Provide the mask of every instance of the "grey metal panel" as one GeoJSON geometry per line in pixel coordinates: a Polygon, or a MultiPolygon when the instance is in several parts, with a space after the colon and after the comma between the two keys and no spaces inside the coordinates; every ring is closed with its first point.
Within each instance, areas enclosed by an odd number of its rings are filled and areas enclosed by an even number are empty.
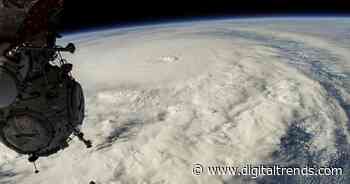
{"type": "Polygon", "coordinates": [[[0,66],[0,108],[2,108],[6,107],[10,105],[14,102],[16,98],[18,93],[17,88],[16,82],[14,77],[4,69],[3,70],[0,66]]]}

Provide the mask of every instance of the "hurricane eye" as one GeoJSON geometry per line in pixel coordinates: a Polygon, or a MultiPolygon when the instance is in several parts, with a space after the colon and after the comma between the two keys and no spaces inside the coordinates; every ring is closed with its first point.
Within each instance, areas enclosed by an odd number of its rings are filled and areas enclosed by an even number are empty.
{"type": "Polygon", "coordinates": [[[164,56],[160,58],[160,61],[165,62],[172,63],[177,61],[180,59],[176,56],[164,56]]]}

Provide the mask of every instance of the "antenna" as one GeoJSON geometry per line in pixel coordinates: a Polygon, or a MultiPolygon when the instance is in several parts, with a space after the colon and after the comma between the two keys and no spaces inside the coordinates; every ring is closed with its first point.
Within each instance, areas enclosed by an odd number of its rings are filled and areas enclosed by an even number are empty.
{"type": "Polygon", "coordinates": [[[18,50],[33,51],[37,50],[40,51],[45,50],[45,51],[62,52],[68,52],[72,54],[75,52],[76,48],[74,44],[72,43],[68,43],[66,47],[41,47],[25,46],[21,46],[17,48],[18,50]]]}
{"type": "Polygon", "coordinates": [[[40,173],[39,172],[38,168],[37,170],[36,162],[33,162],[34,169],[36,174],[40,173]]]}
{"type": "Polygon", "coordinates": [[[76,130],[75,134],[78,138],[78,139],[84,143],[87,148],[91,148],[92,147],[92,143],[90,140],[86,140],[84,137],[84,134],[83,133],[76,130]]]}
{"type": "Polygon", "coordinates": [[[33,163],[34,169],[34,171],[36,174],[39,173],[39,169],[38,171],[36,164],[36,161],[39,157],[37,155],[33,154],[29,156],[28,161],[32,163],[33,163]]]}

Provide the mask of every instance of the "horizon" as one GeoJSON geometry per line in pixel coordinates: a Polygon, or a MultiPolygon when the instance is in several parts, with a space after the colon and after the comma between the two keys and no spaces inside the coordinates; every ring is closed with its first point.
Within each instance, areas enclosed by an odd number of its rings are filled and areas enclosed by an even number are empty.
{"type": "Polygon", "coordinates": [[[90,26],[90,27],[78,29],[70,30],[63,30],[61,33],[64,37],[79,34],[79,35],[84,34],[90,34],[100,32],[102,32],[129,29],[137,29],[145,27],[160,26],[181,24],[185,24],[193,22],[200,22],[223,21],[256,20],[267,20],[290,19],[296,19],[300,20],[313,19],[350,19],[350,14],[343,14],[342,16],[336,15],[327,15],[321,14],[319,15],[284,15],[280,16],[276,15],[272,16],[206,16],[190,18],[167,19],[161,20],[152,21],[136,22],[125,24],[116,23],[118,22],[102,25],[90,26]]]}

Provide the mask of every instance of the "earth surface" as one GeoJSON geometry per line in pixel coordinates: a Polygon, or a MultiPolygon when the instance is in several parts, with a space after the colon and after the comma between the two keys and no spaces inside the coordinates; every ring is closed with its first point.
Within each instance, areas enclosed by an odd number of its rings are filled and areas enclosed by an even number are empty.
{"type": "Polygon", "coordinates": [[[78,47],[76,54],[66,56],[75,66],[73,74],[84,86],[87,104],[86,118],[82,130],[94,143],[94,147],[88,151],[77,139],[72,141],[69,148],[50,157],[40,159],[38,163],[41,172],[34,175],[32,165],[23,157],[0,145],[0,184],[87,184],[92,180],[99,184],[159,184],[163,183],[186,184],[204,183],[217,184],[239,183],[264,184],[328,183],[350,184],[350,136],[350,18],[335,18],[272,18],[250,19],[224,19],[163,24],[89,31],[67,35],[60,43],[74,42],[78,47]],[[241,166],[249,164],[256,166],[263,164],[302,167],[308,165],[323,167],[343,167],[343,176],[261,176],[254,178],[247,176],[214,176],[204,172],[200,177],[192,174],[193,164],[200,164],[204,166],[218,165],[241,166]]]}

